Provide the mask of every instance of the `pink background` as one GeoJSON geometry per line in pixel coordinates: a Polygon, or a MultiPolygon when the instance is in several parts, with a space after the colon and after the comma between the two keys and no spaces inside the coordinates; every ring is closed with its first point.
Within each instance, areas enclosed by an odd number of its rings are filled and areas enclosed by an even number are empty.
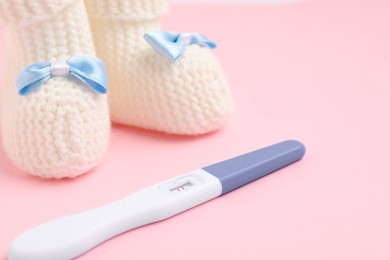
{"type": "Polygon", "coordinates": [[[390,167],[388,163],[390,140],[389,136],[390,82],[390,1],[368,1],[344,0],[340,1],[314,0],[315,1],[278,6],[173,5],[170,15],[164,18],[165,28],[178,31],[201,31],[220,44],[215,53],[220,58],[230,82],[235,101],[235,111],[225,129],[213,134],[194,138],[172,136],[121,126],[114,126],[108,154],[103,163],[92,172],[75,180],[47,181],[23,175],[6,159],[4,152],[0,149],[0,259],[6,258],[7,248],[14,237],[29,228],[54,218],[103,205],[126,196],[139,189],[191,170],[286,139],[299,139],[307,145],[307,154],[303,160],[234,192],[165,221],[138,229],[116,237],[84,255],[80,259],[302,259],[390,259],[390,167]]]}

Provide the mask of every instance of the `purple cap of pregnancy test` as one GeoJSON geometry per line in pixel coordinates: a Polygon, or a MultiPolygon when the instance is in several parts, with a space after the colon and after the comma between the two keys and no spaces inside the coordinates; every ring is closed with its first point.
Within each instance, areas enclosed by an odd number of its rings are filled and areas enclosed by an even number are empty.
{"type": "Polygon", "coordinates": [[[202,168],[204,170],[219,179],[222,185],[222,195],[240,187],[290,164],[302,158],[305,153],[305,148],[303,144],[297,141],[291,140],[281,142],[246,154],[218,163],[202,168]]]}

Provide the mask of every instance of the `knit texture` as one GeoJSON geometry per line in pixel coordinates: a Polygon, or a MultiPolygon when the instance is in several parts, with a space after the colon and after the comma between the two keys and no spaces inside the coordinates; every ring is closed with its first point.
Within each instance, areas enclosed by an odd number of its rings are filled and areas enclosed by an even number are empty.
{"type": "Polygon", "coordinates": [[[65,60],[77,54],[86,54],[95,55],[95,51],[84,2],[80,0],[39,0],[35,1],[25,0],[0,0],[0,19],[5,28],[5,68],[1,99],[1,126],[4,148],[10,159],[21,169],[29,174],[46,178],[53,178],[74,177],[86,172],[98,164],[104,155],[108,142],[110,126],[107,97],[94,92],[82,83],[74,79],[62,77],[54,77],[28,95],[22,97],[17,94],[15,83],[19,71],[30,64],[42,61],[52,61],[65,60]]]}
{"type": "Polygon", "coordinates": [[[149,46],[143,38],[145,32],[160,29],[159,17],[167,11],[168,4],[166,0],[86,0],[87,7],[97,52],[107,63],[108,71],[110,78],[110,88],[109,99],[111,118],[113,122],[171,133],[187,135],[194,135],[207,133],[222,127],[232,109],[231,95],[219,63],[209,49],[194,46],[189,46],[183,56],[177,61],[173,62],[158,54],[149,46]]]}

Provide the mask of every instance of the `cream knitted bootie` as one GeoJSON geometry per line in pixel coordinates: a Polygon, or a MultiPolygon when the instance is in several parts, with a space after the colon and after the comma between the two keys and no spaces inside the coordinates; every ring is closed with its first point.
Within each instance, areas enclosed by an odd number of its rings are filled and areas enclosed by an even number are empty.
{"type": "Polygon", "coordinates": [[[108,143],[110,124],[106,95],[102,95],[93,91],[80,81],[69,77],[53,77],[27,95],[19,96],[15,85],[16,79],[21,69],[38,62],[48,62],[66,60],[77,54],[85,54],[94,55],[95,51],[90,30],[87,14],[83,0],[63,0],[59,1],[45,0],[0,0],[0,22],[5,26],[5,57],[1,100],[1,126],[4,148],[10,159],[21,169],[29,174],[46,178],[53,178],[74,177],[86,172],[98,164],[104,155],[108,143]]]}
{"type": "Polygon", "coordinates": [[[208,133],[221,127],[225,122],[232,109],[231,95],[218,62],[210,50],[194,45],[188,46],[184,55],[174,62],[156,53],[143,37],[146,32],[159,30],[160,26],[159,17],[167,11],[169,3],[165,0],[86,0],[88,11],[97,52],[107,63],[108,73],[110,77],[110,83],[109,102],[112,122],[177,134],[192,135],[208,133]]]}

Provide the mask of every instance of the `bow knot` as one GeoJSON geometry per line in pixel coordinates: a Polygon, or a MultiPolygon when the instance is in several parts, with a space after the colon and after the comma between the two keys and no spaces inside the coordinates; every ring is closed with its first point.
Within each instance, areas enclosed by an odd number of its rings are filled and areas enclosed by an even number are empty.
{"type": "Polygon", "coordinates": [[[69,64],[65,61],[55,61],[51,63],[51,72],[52,76],[64,76],[68,74],[69,74],[70,67],[69,64]]]}
{"type": "Polygon", "coordinates": [[[17,87],[19,95],[23,96],[28,94],[34,89],[40,86],[52,77],[59,76],[65,76],[70,75],[78,79],[95,91],[101,94],[105,94],[107,91],[108,79],[105,65],[103,61],[93,56],[87,55],[77,55],[65,61],[41,62],[30,65],[21,71],[17,79],[17,87]]]}
{"type": "Polygon", "coordinates": [[[154,31],[145,33],[144,38],[151,46],[155,51],[167,58],[173,61],[177,60],[181,56],[183,55],[185,51],[187,46],[194,44],[198,45],[202,47],[217,48],[216,44],[203,35],[198,33],[179,33],[164,31],[154,31]]]}

